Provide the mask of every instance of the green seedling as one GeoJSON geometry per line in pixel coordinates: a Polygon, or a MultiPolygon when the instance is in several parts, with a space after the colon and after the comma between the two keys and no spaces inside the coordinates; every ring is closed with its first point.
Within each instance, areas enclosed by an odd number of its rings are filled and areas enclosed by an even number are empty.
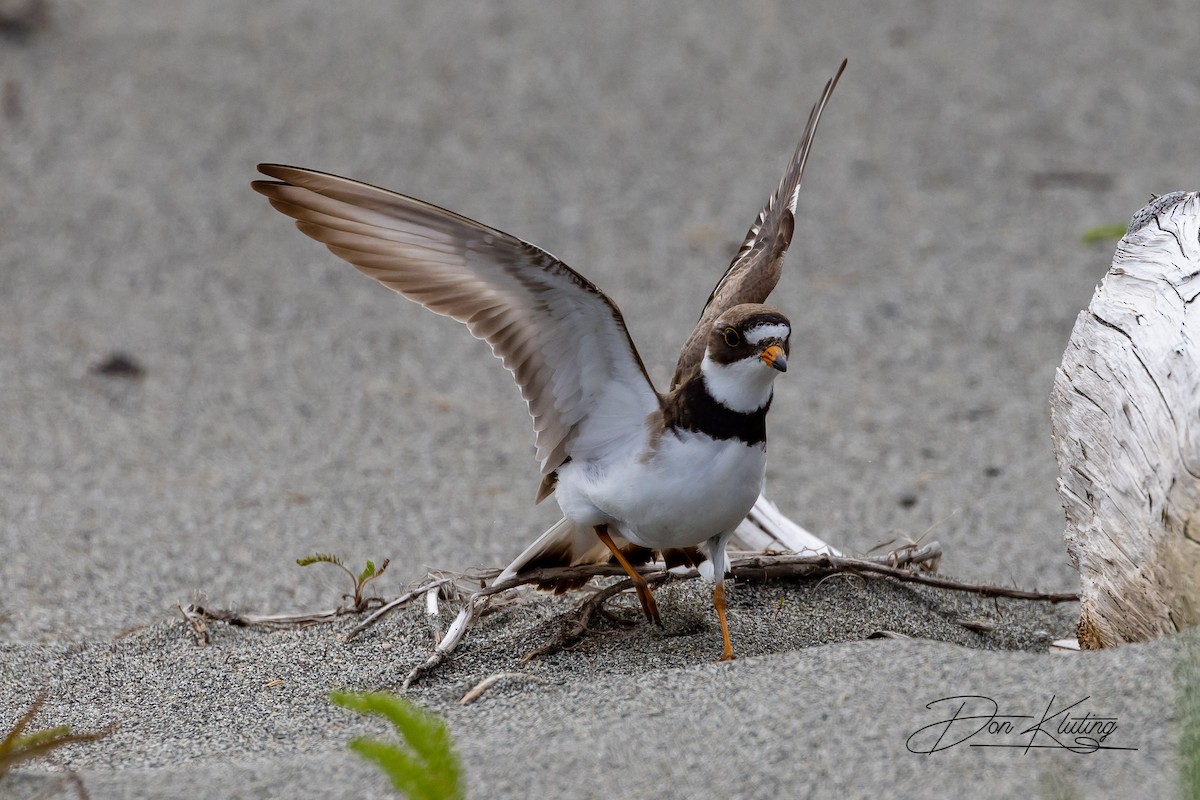
{"type": "Polygon", "coordinates": [[[412,800],[463,800],[461,767],[445,724],[437,718],[422,711],[410,702],[387,692],[362,693],[334,691],[330,699],[339,706],[359,713],[386,717],[404,739],[403,743],[360,737],[350,740],[348,747],[365,759],[376,762],[388,777],[396,790],[412,800]]]}
{"type": "Polygon", "coordinates": [[[339,568],[347,574],[353,583],[353,595],[344,595],[352,600],[354,609],[357,613],[366,609],[368,600],[363,596],[364,589],[369,582],[381,576],[385,572],[390,562],[385,558],[377,568],[373,561],[368,560],[363,570],[356,574],[345,565],[337,555],[319,553],[297,560],[297,565],[304,567],[318,563],[324,563],[331,564],[339,568]]]}
{"type": "Polygon", "coordinates": [[[87,733],[72,733],[69,726],[64,725],[38,731],[26,732],[47,699],[47,691],[41,691],[27,711],[22,714],[0,742],[0,780],[19,763],[44,756],[63,746],[96,741],[110,734],[115,726],[109,726],[99,731],[87,733]]]}

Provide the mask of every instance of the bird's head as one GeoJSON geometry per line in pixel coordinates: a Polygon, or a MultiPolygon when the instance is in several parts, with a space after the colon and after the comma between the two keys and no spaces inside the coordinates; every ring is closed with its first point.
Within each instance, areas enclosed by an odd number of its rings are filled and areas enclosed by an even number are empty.
{"type": "Polygon", "coordinates": [[[773,379],[786,370],[791,328],[788,319],[777,309],[757,304],[742,304],[727,310],[715,322],[709,334],[701,370],[706,388],[713,398],[731,410],[743,413],[751,413],[767,405],[771,399],[773,379]]]}

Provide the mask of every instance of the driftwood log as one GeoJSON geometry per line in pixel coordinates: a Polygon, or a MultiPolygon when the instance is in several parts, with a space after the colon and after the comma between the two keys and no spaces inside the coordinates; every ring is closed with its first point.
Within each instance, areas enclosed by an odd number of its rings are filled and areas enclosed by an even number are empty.
{"type": "Polygon", "coordinates": [[[1156,198],[1132,220],[1087,310],[1079,315],[1054,383],[1051,400],[1054,447],[1060,471],[1059,490],[1066,514],[1065,538],[1069,557],[1081,576],[1081,614],[1077,633],[1082,649],[1094,649],[1156,638],[1200,623],[1200,304],[1192,302],[1200,295],[1200,193],[1178,192],[1156,198]]]}

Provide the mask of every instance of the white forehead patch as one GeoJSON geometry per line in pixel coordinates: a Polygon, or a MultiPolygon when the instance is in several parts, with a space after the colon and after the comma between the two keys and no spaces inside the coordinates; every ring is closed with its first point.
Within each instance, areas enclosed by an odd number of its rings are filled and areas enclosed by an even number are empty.
{"type": "Polygon", "coordinates": [[[787,339],[790,334],[790,328],[788,325],[779,323],[766,323],[755,326],[745,332],[745,339],[750,343],[756,345],[767,339],[773,338],[782,339],[787,339]]]}

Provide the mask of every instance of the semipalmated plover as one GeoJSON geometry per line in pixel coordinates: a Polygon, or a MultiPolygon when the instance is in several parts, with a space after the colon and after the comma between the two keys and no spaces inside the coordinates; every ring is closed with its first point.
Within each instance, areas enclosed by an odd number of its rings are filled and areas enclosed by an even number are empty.
{"type": "MultiPolygon", "coordinates": [[[[844,60],[810,113],[804,134],[781,180],[712,294],[680,355],[669,393],[655,390],[615,303],[591,282],[547,252],[503,232],[425,202],[342,177],[296,167],[262,163],[258,169],[274,181],[255,181],[252,186],[307,234],[372,278],[435,312],[465,323],[475,337],[486,340],[516,379],[533,419],[542,478],[535,502],[555,494],[564,516],[505,569],[498,581],[540,567],[616,561],[628,572],[646,617],[658,623],[659,613],[648,584],[633,566],[659,554],[669,563],[695,564],[715,582],[713,601],[723,636],[722,661],[735,658],[725,616],[726,541],[758,499],[765,476],[766,420],[775,378],[787,369],[791,324],[781,311],[762,305],[776,284],[794,232],[796,198],[821,114],[846,64],[844,60]]],[[[561,580],[541,587],[563,591],[579,583],[561,580]]]]}

